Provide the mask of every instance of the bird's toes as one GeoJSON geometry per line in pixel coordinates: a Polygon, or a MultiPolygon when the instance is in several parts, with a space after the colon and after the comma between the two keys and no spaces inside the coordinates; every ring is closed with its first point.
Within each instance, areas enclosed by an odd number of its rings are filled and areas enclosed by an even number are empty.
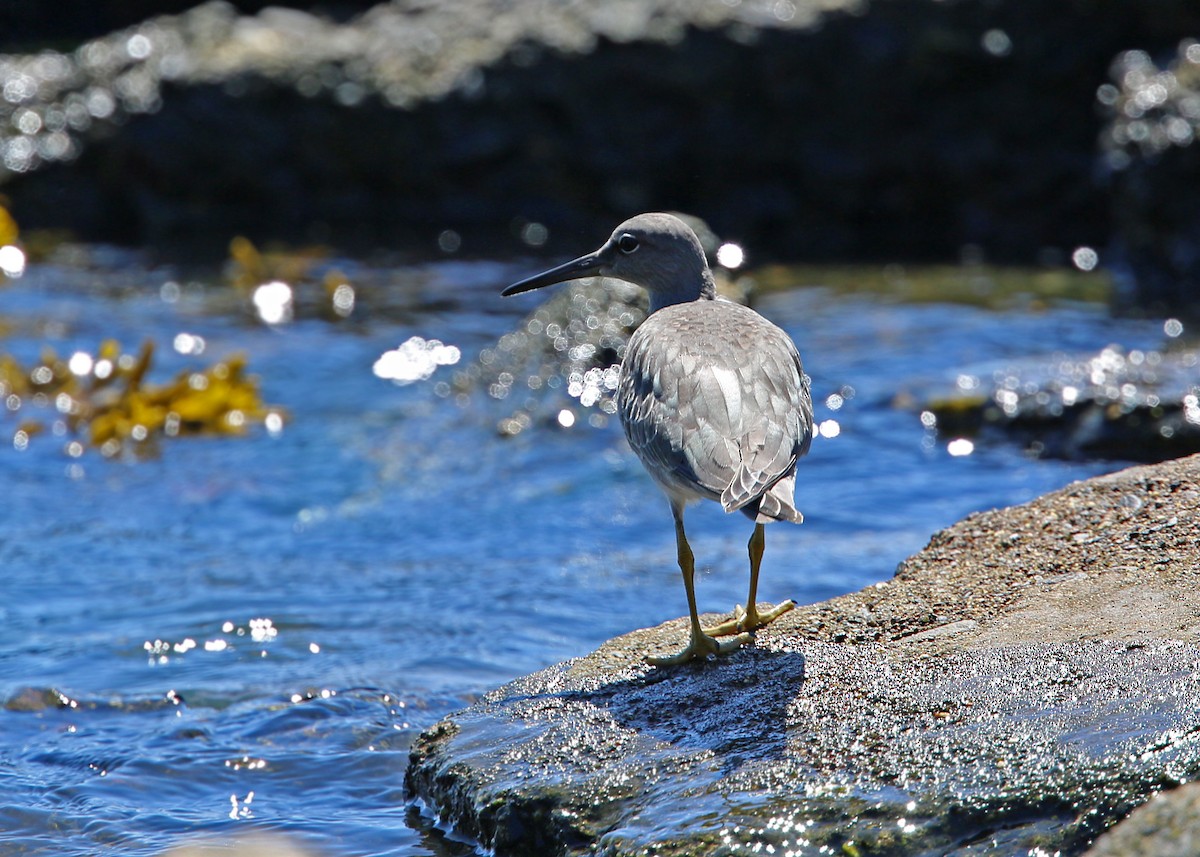
{"type": "Polygon", "coordinates": [[[752,642],[753,638],[749,633],[740,633],[726,640],[716,640],[709,633],[705,633],[693,638],[683,650],[673,655],[661,656],[646,655],[644,659],[647,664],[660,667],[681,665],[694,660],[703,660],[712,655],[726,655],[752,642]]]}
{"type": "Polygon", "coordinates": [[[748,630],[744,625],[745,611],[740,604],[734,608],[732,618],[723,622],[716,626],[704,629],[705,634],[714,637],[720,637],[738,634],[748,630]]]}
{"type": "Polygon", "coordinates": [[[762,628],[773,622],[781,616],[795,608],[796,604],[793,600],[789,599],[764,612],[759,612],[756,606],[747,611],[742,611],[740,607],[735,612],[735,617],[739,623],[739,630],[749,632],[762,628]]]}

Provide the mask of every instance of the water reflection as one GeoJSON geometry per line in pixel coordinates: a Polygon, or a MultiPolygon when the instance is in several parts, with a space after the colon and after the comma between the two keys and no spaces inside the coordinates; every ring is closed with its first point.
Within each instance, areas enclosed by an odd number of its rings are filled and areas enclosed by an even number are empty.
{"type": "Polygon", "coordinates": [[[0,273],[10,278],[18,278],[24,273],[26,261],[24,252],[17,246],[9,244],[0,247],[0,273]]]}
{"type": "Polygon", "coordinates": [[[1101,85],[1097,91],[1097,99],[1114,119],[1107,127],[1102,142],[1108,165],[1114,170],[1123,170],[1132,163],[1131,148],[1151,157],[1173,147],[1185,147],[1192,144],[1200,131],[1200,43],[1186,38],[1179,45],[1173,62],[1161,69],[1144,50],[1131,50],[1123,52],[1113,64],[1110,74],[1115,83],[1101,85]]]}
{"type": "Polygon", "coordinates": [[[419,336],[412,336],[397,348],[386,352],[375,361],[373,368],[374,376],[403,385],[427,379],[440,367],[456,365],[462,356],[457,346],[447,345],[436,339],[428,340],[419,336]]]}
{"type": "Polygon", "coordinates": [[[272,281],[258,286],[253,290],[252,301],[259,318],[265,323],[271,325],[277,325],[291,321],[293,317],[293,295],[291,287],[282,281],[272,281]]]}
{"type": "Polygon", "coordinates": [[[975,448],[974,442],[966,438],[956,438],[948,442],[946,449],[948,453],[953,457],[961,457],[970,455],[974,452],[975,448]]]}

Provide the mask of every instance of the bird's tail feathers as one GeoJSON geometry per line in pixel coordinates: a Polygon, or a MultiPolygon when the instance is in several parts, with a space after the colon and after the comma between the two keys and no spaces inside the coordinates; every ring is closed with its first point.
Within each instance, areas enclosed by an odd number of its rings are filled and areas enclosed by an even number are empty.
{"type": "Polygon", "coordinates": [[[784,521],[798,524],[804,521],[802,513],[795,508],[794,501],[795,473],[791,473],[777,481],[750,502],[741,502],[733,501],[728,490],[720,498],[726,512],[741,511],[757,523],[770,523],[776,521],[784,521]]]}

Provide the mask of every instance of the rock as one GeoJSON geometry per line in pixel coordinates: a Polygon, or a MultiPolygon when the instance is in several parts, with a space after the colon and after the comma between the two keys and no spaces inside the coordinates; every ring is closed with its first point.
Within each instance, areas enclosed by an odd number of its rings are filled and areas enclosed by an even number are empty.
{"type": "Polygon", "coordinates": [[[71,53],[48,51],[0,58],[0,171],[15,214],[25,227],[70,227],[81,237],[168,248],[190,243],[220,254],[234,231],[256,240],[325,241],[351,251],[385,246],[436,255],[441,234],[458,236],[441,244],[469,254],[508,250],[523,236],[550,254],[566,253],[581,234],[602,234],[631,212],[668,206],[694,211],[721,233],[779,259],[923,261],[958,257],[965,244],[1003,262],[1063,258],[1079,245],[1102,246],[1111,231],[1107,189],[1094,182],[1096,140],[1101,127],[1093,95],[1114,55],[1134,44],[1155,52],[1200,29],[1200,8],[1191,0],[1093,7],[1020,0],[986,3],[753,0],[626,0],[618,4],[396,0],[339,23],[295,9],[270,8],[248,16],[219,1],[93,40],[71,53]]]}
{"type": "Polygon", "coordinates": [[[977,514],[935,535],[924,550],[901,564],[892,580],[833,600],[797,609],[758,634],[757,645],[730,657],[665,671],[643,665],[643,653],[677,648],[687,632],[683,619],[617,638],[594,653],[510,683],[424,733],[413,747],[406,785],[431,814],[498,855],[814,853],[956,854],[1077,853],[1162,788],[1200,775],[1200,683],[1195,680],[1200,641],[1200,456],[1079,482],[1022,506],[977,514]]]}
{"type": "Polygon", "coordinates": [[[988,377],[961,374],[955,393],[928,397],[921,421],[947,439],[966,436],[1020,443],[1033,456],[1075,460],[1094,459],[1153,462],[1200,452],[1200,353],[1194,347],[1169,347],[1146,351],[1111,345],[1084,359],[1060,354],[998,368],[988,377]]]}
{"type": "Polygon", "coordinates": [[[1158,795],[1136,810],[1129,817],[1099,839],[1084,857],[1193,857],[1200,852],[1200,784],[1192,783],[1158,795]]]}
{"type": "Polygon", "coordinates": [[[1200,212],[1187,188],[1200,187],[1200,42],[1191,37],[1180,42],[1173,58],[1160,68],[1144,50],[1126,50],[1114,61],[1110,83],[1100,87],[1099,97],[1110,118],[1101,138],[1102,151],[1111,181],[1115,247],[1129,275],[1118,280],[1114,306],[1123,313],[1200,319],[1200,212]]]}

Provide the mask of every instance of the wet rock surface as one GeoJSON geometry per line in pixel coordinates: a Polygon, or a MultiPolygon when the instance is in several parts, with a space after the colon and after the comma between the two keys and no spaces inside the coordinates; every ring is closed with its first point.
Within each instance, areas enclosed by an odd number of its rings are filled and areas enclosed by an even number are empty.
{"type": "MultiPolygon", "coordinates": [[[[928,398],[921,420],[945,437],[977,437],[1018,442],[1034,456],[1076,460],[1095,459],[1154,462],[1200,452],[1200,352],[1189,345],[1146,351],[1113,345],[1084,358],[1062,354],[997,369],[988,377],[960,374],[955,392],[928,398]]],[[[1176,319],[1166,324],[1183,328],[1176,319]]]]}
{"type": "Polygon", "coordinates": [[[665,671],[643,665],[643,653],[677,648],[687,631],[682,620],[626,635],[585,656],[511,683],[425,733],[414,746],[407,787],[433,814],[498,854],[725,854],[748,853],[944,854],[1083,853],[1100,834],[1156,793],[1200,774],[1200,599],[1196,587],[1200,566],[1200,458],[1188,458],[1077,483],[1022,506],[974,515],[934,536],[923,551],[901,564],[894,579],[856,593],[796,610],[758,634],[756,647],[723,659],[665,671]]]}

